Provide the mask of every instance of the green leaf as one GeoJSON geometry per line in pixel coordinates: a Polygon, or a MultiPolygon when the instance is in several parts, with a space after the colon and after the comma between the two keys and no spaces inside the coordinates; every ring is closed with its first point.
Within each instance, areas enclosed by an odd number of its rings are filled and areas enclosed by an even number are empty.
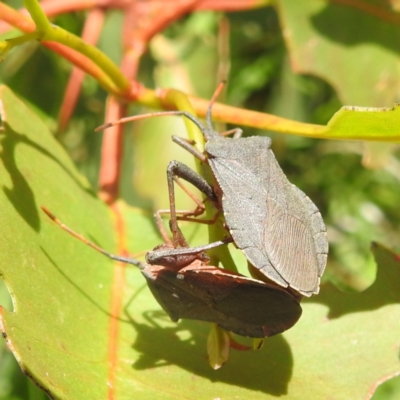
{"type": "Polygon", "coordinates": [[[67,219],[92,236],[93,240],[111,249],[115,249],[115,240],[109,211],[96,197],[84,179],[77,173],[76,169],[62,148],[56,143],[40,120],[18,101],[7,88],[1,87],[2,115],[4,130],[1,134],[1,208],[0,219],[3,232],[1,236],[1,273],[13,298],[14,312],[2,311],[1,321],[7,342],[25,372],[41,386],[58,398],[88,398],[88,393],[95,397],[104,398],[108,388],[96,383],[99,376],[107,376],[107,336],[103,334],[109,328],[110,320],[108,313],[113,272],[107,261],[84,248],[44,219],[39,207],[43,204],[56,212],[59,217],[67,219]],[[71,377],[83,375],[85,379],[75,380],[71,377]]]}
{"type": "Polygon", "coordinates": [[[318,0],[306,0],[300,1],[278,0],[278,9],[285,39],[291,56],[291,64],[296,72],[315,75],[324,79],[334,87],[343,103],[377,107],[388,106],[397,101],[400,87],[400,66],[398,61],[400,29],[400,15],[391,9],[390,3],[367,0],[355,2],[329,2],[318,0]]]}
{"type": "MultiPolygon", "coordinates": [[[[189,398],[234,398],[269,399],[284,395],[289,399],[329,399],[333,394],[340,399],[367,399],[378,383],[400,372],[398,356],[398,334],[400,327],[400,313],[398,284],[400,276],[399,257],[380,247],[374,250],[379,267],[377,282],[361,294],[344,294],[329,284],[321,287],[321,294],[303,302],[303,315],[298,324],[284,334],[266,339],[262,350],[243,352],[231,350],[228,362],[218,371],[211,370],[207,360],[207,337],[211,325],[196,321],[171,322],[151,295],[138,269],[115,264],[63,231],[40,211],[40,205],[46,206],[63,221],[89,239],[110,251],[117,250],[117,232],[128,244],[128,249],[137,258],[160,241],[150,217],[140,210],[128,207],[122,202],[116,205],[113,213],[95,195],[41,121],[6,88],[0,87],[1,112],[4,128],[1,132],[0,197],[0,272],[12,295],[14,307],[13,313],[2,308],[0,322],[7,342],[25,372],[54,398],[71,400],[100,399],[166,399],[189,398]]],[[[194,224],[188,224],[196,241],[206,241],[205,230],[194,224]]]]}
{"type": "Polygon", "coordinates": [[[398,124],[400,112],[400,107],[396,105],[392,108],[383,108],[361,107],[347,106],[343,107],[332,117],[327,126],[326,131],[326,138],[335,139],[346,139],[388,141],[400,142],[400,137],[398,130],[398,124]]]}

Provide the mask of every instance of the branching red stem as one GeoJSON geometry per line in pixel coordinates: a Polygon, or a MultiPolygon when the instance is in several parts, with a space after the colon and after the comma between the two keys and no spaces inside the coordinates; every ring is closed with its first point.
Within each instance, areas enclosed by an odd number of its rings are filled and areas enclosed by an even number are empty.
{"type": "MultiPolygon", "coordinates": [[[[63,102],[59,114],[59,130],[62,131],[65,129],[74,109],[81,90],[82,82],[84,78],[84,71],[75,67],[74,67],[71,73],[67,87],[65,91],[63,102]]],[[[95,8],[90,11],[86,20],[82,35],[83,40],[92,45],[97,43],[103,25],[104,17],[104,11],[99,8],[95,8]]]]}

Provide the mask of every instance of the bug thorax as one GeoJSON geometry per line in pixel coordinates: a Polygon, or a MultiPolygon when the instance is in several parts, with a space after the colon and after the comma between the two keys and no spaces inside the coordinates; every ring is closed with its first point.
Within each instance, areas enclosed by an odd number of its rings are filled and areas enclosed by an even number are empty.
{"type": "Polygon", "coordinates": [[[216,131],[211,127],[212,128],[205,128],[205,131],[204,129],[203,134],[205,138],[207,141],[211,141],[220,139],[224,139],[224,137],[222,136],[216,131]]]}
{"type": "Polygon", "coordinates": [[[158,265],[178,270],[183,268],[191,264],[196,260],[199,260],[202,264],[206,264],[209,262],[209,258],[204,252],[189,254],[184,254],[184,251],[182,254],[176,253],[176,248],[169,244],[162,244],[157,246],[151,251],[146,254],[146,260],[148,264],[153,265],[158,265]]]}

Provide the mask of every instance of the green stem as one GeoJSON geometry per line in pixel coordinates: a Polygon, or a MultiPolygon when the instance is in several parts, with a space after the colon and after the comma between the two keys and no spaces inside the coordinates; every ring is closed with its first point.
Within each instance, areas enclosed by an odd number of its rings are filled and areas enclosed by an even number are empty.
{"type": "MultiPolygon", "coordinates": [[[[166,96],[166,100],[175,106],[177,110],[187,112],[191,114],[196,117],[196,112],[191,103],[187,95],[179,90],[173,89],[168,89],[166,96]]],[[[183,117],[184,122],[187,130],[189,139],[195,142],[197,147],[200,151],[204,151],[204,138],[202,133],[198,127],[191,121],[187,118],[183,117]]],[[[202,163],[195,156],[196,171],[201,175],[203,175],[202,163]]]]}
{"type": "Polygon", "coordinates": [[[5,57],[8,52],[14,47],[22,44],[31,40],[33,40],[37,38],[37,34],[38,33],[35,32],[28,34],[17,37],[16,38],[8,39],[5,41],[0,42],[0,61],[2,61],[5,57]]]}
{"type": "Polygon", "coordinates": [[[124,76],[118,66],[102,52],[97,48],[86,43],[79,37],[55,25],[51,25],[49,30],[45,35],[42,40],[53,41],[63,44],[75,50],[84,55],[91,60],[107,73],[117,87],[122,91],[127,90],[130,86],[128,79],[124,76]]]}
{"type": "Polygon", "coordinates": [[[6,41],[9,44],[10,48],[17,46],[29,41],[37,39],[37,32],[34,32],[6,40],[6,41]]]}
{"type": "Polygon", "coordinates": [[[103,53],[95,47],[88,44],[80,38],[61,28],[51,24],[48,19],[37,0],[24,0],[24,5],[29,12],[36,25],[36,31],[31,34],[25,35],[20,38],[13,39],[15,44],[17,39],[23,42],[34,39],[45,41],[54,41],[65,45],[84,55],[91,60],[103,70],[110,78],[118,89],[122,92],[126,91],[130,86],[128,79],[122,73],[118,66],[114,63],[103,53]]]}
{"type": "MultiPolygon", "coordinates": [[[[167,100],[176,106],[177,110],[181,111],[185,111],[195,116],[196,116],[196,112],[186,94],[178,90],[173,89],[169,89],[167,95],[167,100]]],[[[193,140],[200,148],[200,152],[204,150],[204,138],[199,128],[191,121],[183,117],[186,128],[188,132],[189,139],[193,140]]],[[[199,173],[202,171],[197,167],[199,173]]],[[[196,165],[198,167],[200,164],[196,165]]]]}
{"type": "MultiPolygon", "coordinates": [[[[51,25],[46,15],[43,10],[40,6],[39,2],[34,0],[24,0],[23,2],[25,7],[30,14],[32,18],[36,25],[36,30],[39,34],[44,33],[49,30],[51,25]]],[[[39,35],[36,39],[42,39],[39,35]]]]}

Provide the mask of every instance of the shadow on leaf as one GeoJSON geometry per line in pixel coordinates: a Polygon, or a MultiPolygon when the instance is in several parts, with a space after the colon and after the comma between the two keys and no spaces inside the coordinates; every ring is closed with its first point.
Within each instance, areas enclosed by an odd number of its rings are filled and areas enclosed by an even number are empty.
{"type": "Polygon", "coordinates": [[[361,9],[349,6],[329,3],[317,14],[311,17],[311,21],[314,28],[324,36],[335,42],[341,43],[347,46],[355,46],[367,43],[374,43],[380,47],[384,47],[397,54],[399,50],[398,40],[393,39],[399,36],[399,25],[400,19],[399,15],[395,12],[381,6],[361,9]],[[337,21],[341,21],[341,28],[338,30],[337,21]],[[380,27],[379,34],[376,32],[380,27]],[[375,25],[375,29],[370,28],[375,25]],[[356,25],[353,23],[357,21],[356,25]]]}
{"type": "Polygon", "coordinates": [[[400,302],[400,293],[399,289],[400,279],[400,256],[381,245],[377,243],[372,243],[371,248],[377,264],[377,273],[375,281],[371,286],[361,293],[347,293],[339,291],[333,284],[328,283],[322,287],[320,294],[310,299],[303,300],[304,303],[309,302],[323,304],[329,306],[329,311],[328,318],[337,318],[343,315],[363,311],[375,310],[390,304],[395,304],[400,302]]]}
{"type": "Polygon", "coordinates": [[[68,176],[84,191],[93,196],[95,195],[92,190],[85,187],[82,184],[53,154],[33,141],[23,134],[20,134],[7,127],[0,135],[2,149],[0,155],[4,165],[7,170],[12,181],[12,188],[2,187],[7,197],[24,220],[37,232],[40,230],[40,220],[34,194],[28,182],[31,174],[33,173],[31,167],[22,167],[18,166],[15,158],[17,145],[25,144],[29,146],[46,156],[59,165],[68,176]]]}
{"type": "Polygon", "coordinates": [[[159,367],[167,365],[175,365],[188,371],[195,375],[207,378],[213,382],[224,382],[229,384],[279,396],[287,393],[288,385],[292,375],[293,363],[292,353],[288,344],[282,335],[279,335],[266,339],[264,346],[260,351],[243,352],[231,350],[228,362],[219,371],[212,370],[208,363],[206,350],[208,333],[210,328],[208,323],[186,320],[181,320],[176,326],[167,328],[158,326],[155,321],[159,319],[168,318],[162,310],[146,313],[145,318],[150,321],[151,325],[131,322],[138,336],[132,347],[142,355],[133,365],[133,369],[140,370],[159,367]],[[185,331],[190,332],[190,338],[181,340],[180,334],[186,335],[185,331]]]}
{"type": "Polygon", "coordinates": [[[39,231],[40,227],[40,222],[34,194],[27,181],[26,177],[29,176],[30,171],[24,171],[23,174],[17,166],[15,159],[15,150],[17,143],[28,143],[37,147],[36,143],[32,142],[24,136],[16,133],[8,129],[6,133],[3,137],[1,143],[2,147],[1,156],[4,165],[7,170],[12,181],[13,186],[10,188],[3,186],[3,190],[7,197],[21,216],[35,231],[39,231]]]}
{"type": "Polygon", "coordinates": [[[131,321],[127,319],[117,318],[108,310],[102,307],[94,298],[87,294],[87,290],[86,290],[75,282],[67,273],[63,271],[51,257],[43,247],[41,247],[43,254],[47,257],[49,261],[60,274],[81,296],[87,300],[94,306],[98,309],[97,310],[111,318],[115,318],[120,322],[126,322],[130,323],[131,321]]]}

